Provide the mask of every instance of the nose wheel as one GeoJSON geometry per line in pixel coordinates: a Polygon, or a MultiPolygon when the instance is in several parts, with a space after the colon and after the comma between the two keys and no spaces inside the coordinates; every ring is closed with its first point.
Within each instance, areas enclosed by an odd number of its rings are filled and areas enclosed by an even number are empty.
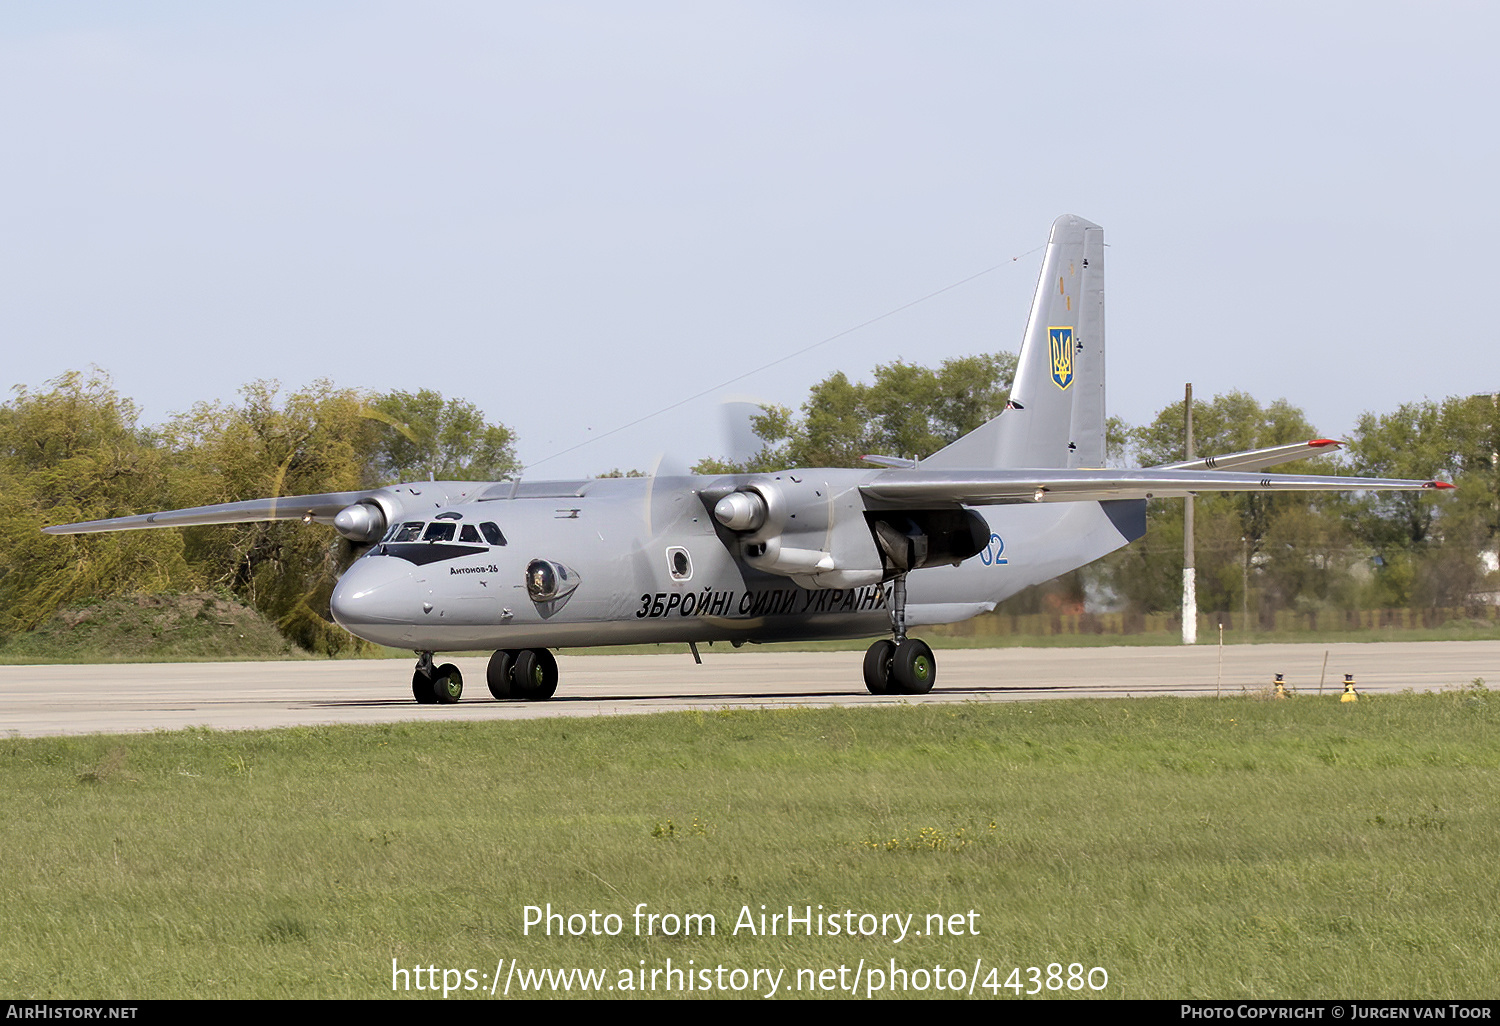
{"type": "Polygon", "coordinates": [[[433,653],[421,653],[412,680],[413,695],[418,704],[454,704],[460,700],[463,688],[462,674],[454,664],[433,665],[433,653]]]}

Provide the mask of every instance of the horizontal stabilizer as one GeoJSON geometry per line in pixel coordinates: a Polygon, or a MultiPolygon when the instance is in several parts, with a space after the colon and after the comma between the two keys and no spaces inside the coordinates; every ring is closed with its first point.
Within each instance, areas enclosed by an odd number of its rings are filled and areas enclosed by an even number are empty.
{"type": "Polygon", "coordinates": [[[879,455],[862,455],[861,460],[880,466],[892,468],[914,468],[919,464],[917,459],[879,455]]]}
{"type": "Polygon", "coordinates": [[[1300,442],[1156,466],[1149,469],[1162,470],[1228,470],[1251,471],[1339,451],[1344,443],[1329,439],[1314,439],[1306,442],[1300,442]]]}

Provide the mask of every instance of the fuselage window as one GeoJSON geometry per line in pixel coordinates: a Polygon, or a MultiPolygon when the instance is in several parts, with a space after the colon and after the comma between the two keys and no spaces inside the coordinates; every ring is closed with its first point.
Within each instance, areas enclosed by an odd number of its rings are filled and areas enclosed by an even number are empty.
{"type": "Polygon", "coordinates": [[[425,542],[452,541],[456,532],[456,525],[450,521],[442,522],[434,521],[429,525],[423,538],[425,542]]]}
{"type": "Polygon", "coordinates": [[[479,526],[483,532],[485,537],[491,545],[502,546],[507,544],[506,538],[495,523],[491,522],[484,522],[479,526]]]}
{"type": "Polygon", "coordinates": [[[390,540],[394,542],[404,542],[415,541],[420,537],[424,522],[407,522],[396,528],[390,540]]]}
{"type": "Polygon", "coordinates": [[[473,524],[465,524],[461,526],[460,537],[460,541],[467,543],[481,543],[479,532],[473,524]]]}

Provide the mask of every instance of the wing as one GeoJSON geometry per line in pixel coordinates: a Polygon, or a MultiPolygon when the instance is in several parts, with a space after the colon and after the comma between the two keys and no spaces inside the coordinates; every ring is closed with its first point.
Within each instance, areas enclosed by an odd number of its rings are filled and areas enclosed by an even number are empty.
{"type": "Polygon", "coordinates": [[[376,490],[366,490],[241,501],[71,524],[45,527],[43,532],[56,535],[94,533],[124,530],[238,523],[291,519],[331,524],[338,513],[347,507],[369,499],[376,494],[376,490]]]}
{"type": "Polygon", "coordinates": [[[882,472],[859,486],[862,493],[879,505],[910,506],[942,502],[982,505],[1033,502],[1061,502],[1176,497],[1202,492],[1331,491],[1452,489],[1448,482],[1310,475],[1261,475],[1239,472],[1151,468],[1143,470],[994,470],[950,471],[898,470],[882,472]]]}
{"type": "MultiPolygon", "coordinates": [[[[289,520],[332,525],[343,537],[360,543],[378,540],[390,525],[409,516],[422,516],[432,510],[470,499],[482,490],[500,487],[491,482],[415,482],[367,490],[256,499],[47,527],[42,531],[56,535],[80,534],[139,529],[289,520]]],[[[504,487],[515,490],[509,482],[504,487]]]]}

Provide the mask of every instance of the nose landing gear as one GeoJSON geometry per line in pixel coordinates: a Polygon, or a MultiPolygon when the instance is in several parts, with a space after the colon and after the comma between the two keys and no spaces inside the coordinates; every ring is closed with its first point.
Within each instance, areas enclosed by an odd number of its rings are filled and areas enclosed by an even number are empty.
{"type": "Polygon", "coordinates": [[[450,663],[434,667],[432,652],[420,653],[412,682],[413,697],[420,704],[452,704],[459,702],[463,689],[462,674],[456,666],[450,663]]]}

